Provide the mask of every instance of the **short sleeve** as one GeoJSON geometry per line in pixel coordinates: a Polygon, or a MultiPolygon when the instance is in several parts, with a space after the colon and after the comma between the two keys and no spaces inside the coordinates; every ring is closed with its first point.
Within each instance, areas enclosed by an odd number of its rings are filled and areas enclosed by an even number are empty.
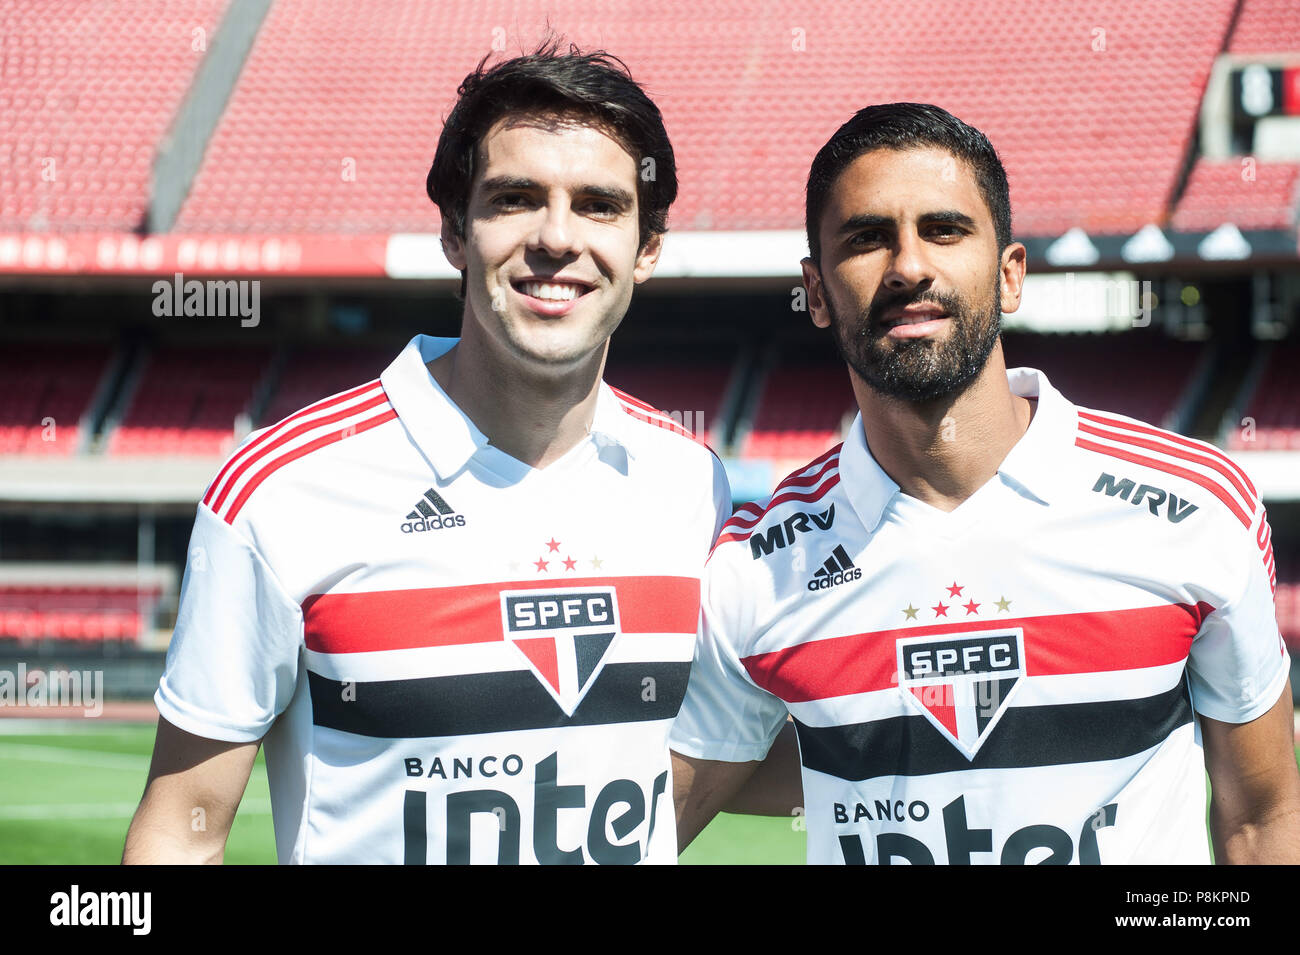
{"type": "Polygon", "coordinates": [[[205,506],[200,505],[191,536],[176,625],[155,699],[160,714],[182,730],[200,736],[229,742],[248,742],[261,739],[292,698],[297,682],[302,629],[301,607],[289,597],[267,563],[246,538],[205,506]]]}
{"type": "Polygon", "coordinates": [[[682,754],[702,759],[741,762],[763,759],[786,719],[788,711],[783,701],[752,682],[735,647],[750,615],[745,612],[745,595],[742,589],[730,585],[725,566],[712,561],[705,571],[699,632],[686,696],[670,734],[670,748],[682,754]]]}
{"type": "Polygon", "coordinates": [[[717,456],[710,453],[712,464],[712,507],[713,525],[710,546],[721,532],[722,527],[730,517],[732,513],[731,491],[728,478],[724,466],[717,456]]]}
{"type": "Polygon", "coordinates": [[[1243,583],[1237,595],[1207,615],[1191,647],[1188,670],[1195,710],[1209,718],[1231,723],[1250,722],[1275,705],[1289,675],[1290,661],[1279,631],[1274,604],[1274,582],[1271,531],[1262,505],[1249,535],[1233,534],[1232,563],[1243,583]]]}

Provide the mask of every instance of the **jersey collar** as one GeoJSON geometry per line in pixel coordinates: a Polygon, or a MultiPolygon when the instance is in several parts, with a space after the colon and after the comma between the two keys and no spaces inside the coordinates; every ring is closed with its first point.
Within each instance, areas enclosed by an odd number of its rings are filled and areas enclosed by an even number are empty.
{"type": "Polygon", "coordinates": [[[1037,398],[1037,407],[1027,432],[1007,455],[998,472],[1044,503],[1051,504],[1059,492],[1065,456],[1074,445],[1077,417],[1076,408],[1053,387],[1041,371],[1027,367],[1008,369],[1007,376],[1012,393],[1024,398],[1037,398]]]}
{"type": "MultiPolygon", "coordinates": [[[[1037,407],[1028,429],[1008,454],[999,468],[999,474],[1044,503],[1051,504],[1059,487],[1063,455],[1073,445],[1077,420],[1075,407],[1053,387],[1043,373],[1031,368],[1014,368],[1007,371],[1008,383],[1014,395],[1037,399],[1037,407]]],[[[845,493],[866,528],[873,532],[890,502],[900,489],[878,464],[868,449],[860,412],[841,448],[840,465],[845,493]]]]}
{"type": "MultiPolygon", "coordinates": [[[[443,481],[449,480],[465,468],[473,457],[490,449],[489,439],[447,395],[429,372],[426,365],[456,346],[457,339],[416,335],[380,376],[382,386],[408,433],[443,481]]],[[[608,386],[601,382],[590,436],[602,458],[616,462],[634,457],[627,443],[629,418],[608,386]],[[606,452],[615,449],[623,451],[611,458],[606,452]]]]}

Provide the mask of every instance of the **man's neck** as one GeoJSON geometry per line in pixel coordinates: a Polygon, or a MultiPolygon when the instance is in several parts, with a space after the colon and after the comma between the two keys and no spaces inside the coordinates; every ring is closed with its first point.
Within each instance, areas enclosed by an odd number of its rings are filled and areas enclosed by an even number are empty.
{"type": "Polygon", "coordinates": [[[503,360],[495,351],[472,337],[465,337],[448,352],[428,363],[428,370],[449,398],[464,412],[495,448],[534,468],[544,468],[567,453],[589,434],[595,413],[604,361],[604,350],[589,365],[572,374],[557,377],[534,374],[516,363],[503,360]]]}
{"type": "Polygon", "coordinates": [[[1026,432],[1035,409],[1031,402],[1010,392],[1005,365],[999,342],[979,376],[960,394],[919,404],[881,396],[855,374],[850,374],[861,412],[867,442],[874,459],[904,493],[942,511],[952,511],[992,478],[1009,452],[1026,432]]]}

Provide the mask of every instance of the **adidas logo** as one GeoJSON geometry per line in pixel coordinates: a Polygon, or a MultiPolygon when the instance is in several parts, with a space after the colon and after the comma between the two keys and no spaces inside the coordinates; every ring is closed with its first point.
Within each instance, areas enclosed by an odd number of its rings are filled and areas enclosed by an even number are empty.
{"type": "Polygon", "coordinates": [[[814,592],[844,583],[861,579],[861,569],[855,566],[842,545],[837,545],[830,556],[807,583],[807,589],[814,592]]]}
{"type": "Polygon", "coordinates": [[[465,526],[466,522],[464,515],[457,514],[445,500],[431,487],[423,495],[401,525],[402,533],[414,533],[465,526]]]}

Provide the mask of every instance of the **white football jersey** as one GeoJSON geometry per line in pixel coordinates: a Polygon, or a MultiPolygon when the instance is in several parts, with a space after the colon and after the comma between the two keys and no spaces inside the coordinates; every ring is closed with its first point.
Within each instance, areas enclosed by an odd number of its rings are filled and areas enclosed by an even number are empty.
{"type": "Polygon", "coordinates": [[[677,850],[667,733],[686,687],[699,615],[700,578],[711,544],[731,508],[726,478],[717,457],[660,413],[602,384],[591,433],[555,464],[536,471],[494,448],[436,384],[425,365],[455,343],[418,335],[376,381],[322,401],[248,438],[221,469],[198,508],[176,626],[156,701],[162,717],[189,733],[229,742],[264,739],[279,860],[286,863],[675,862],[677,850]]]}
{"type": "Polygon", "coordinates": [[[762,759],[788,714],[794,719],[801,755],[810,863],[1207,863],[1205,767],[1196,714],[1231,723],[1251,721],[1277,702],[1290,668],[1274,616],[1272,551],[1264,509],[1247,476],[1217,449],[1124,417],[1076,408],[1033,369],[1013,369],[1007,374],[1014,393],[1037,400],[1032,423],[991,480],[949,514],[901,493],[868,452],[860,416],[845,443],[789,477],[766,502],[743,506],[724,528],[705,573],[702,634],[687,696],[671,737],[674,750],[710,760],[762,759]]]}

